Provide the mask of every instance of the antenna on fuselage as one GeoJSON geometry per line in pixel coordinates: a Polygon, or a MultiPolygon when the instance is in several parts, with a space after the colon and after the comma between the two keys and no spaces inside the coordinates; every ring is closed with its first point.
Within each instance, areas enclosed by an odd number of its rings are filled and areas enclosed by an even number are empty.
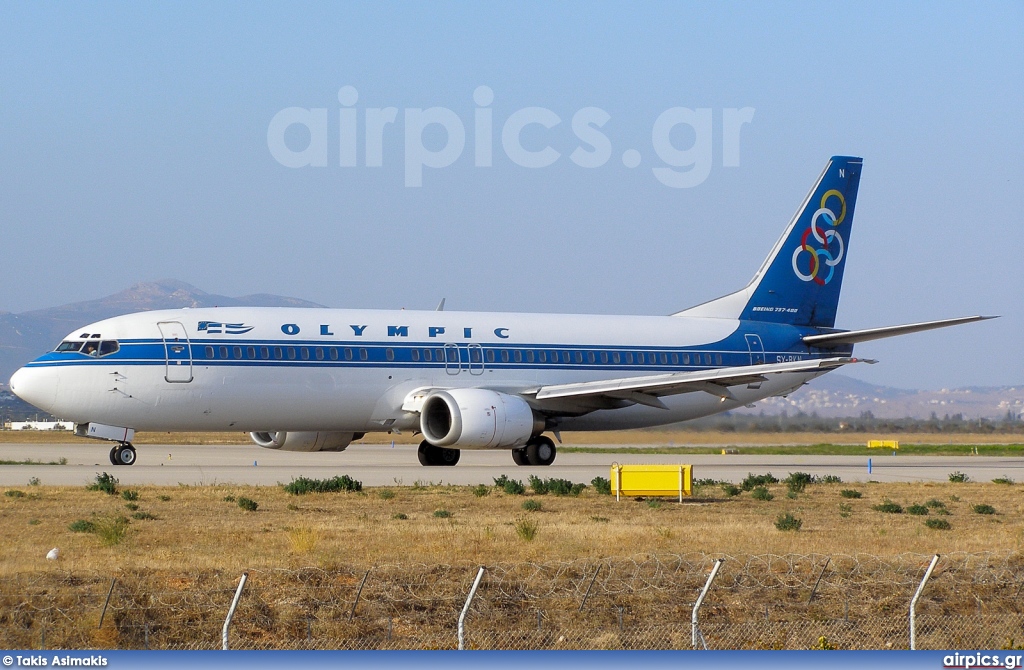
{"type": "Polygon", "coordinates": [[[445,302],[446,298],[442,298],[438,304],[435,311],[439,312],[444,311],[445,302]]]}

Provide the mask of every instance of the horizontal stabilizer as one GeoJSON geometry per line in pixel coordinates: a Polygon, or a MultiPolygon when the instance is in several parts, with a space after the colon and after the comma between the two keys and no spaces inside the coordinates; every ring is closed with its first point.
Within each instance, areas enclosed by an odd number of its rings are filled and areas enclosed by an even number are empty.
{"type": "Polygon", "coordinates": [[[970,316],[934,321],[861,330],[840,332],[806,336],[802,338],[803,342],[810,346],[825,348],[859,343],[950,326],[990,319],[998,317],[990,316],[970,316]]]}

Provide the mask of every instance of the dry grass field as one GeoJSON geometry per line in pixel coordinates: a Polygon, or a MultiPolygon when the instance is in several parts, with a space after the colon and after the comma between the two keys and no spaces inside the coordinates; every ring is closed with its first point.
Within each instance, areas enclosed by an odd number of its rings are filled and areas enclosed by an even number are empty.
{"type": "Polygon", "coordinates": [[[566,560],[641,554],[702,552],[710,554],[866,553],[883,556],[905,553],[1016,552],[1024,541],[1024,486],[1017,484],[967,483],[873,483],[856,485],[813,484],[791,499],[784,484],[768,485],[772,500],[756,500],[748,491],[731,498],[717,486],[700,488],[689,502],[616,500],[589,487],[579,497],[544,495],[508,495],[491,486],[478,498],[469,487],[398,487],[351,492],[290,495],[280,487],[219,486],[141,487],[135,501],[79,487],[28,486],[6,490],[0,501],[0,522],[11,539],[0,547],[0,574],[5,576],[39,569],[71,570],[151,569],[172,571],[221,570],[239,573],[246,568],[424,563],[481,563],[566,560]],[[130,520],[120,540],[108,546],[96,535],[68,530],[79,519],[101,524],[120,517],[130,520]],[[871,509],[887,500],[907,506],[941,503],[948,514],[933,506],[926,516],[884,513],[871,509]],[[788,512],[803,522],[799,531],[781,532],[773,526],[778,516],[788,512]],[[927,519],[948,520],[950,530],[935,530],[924,526],[927,519]],[[241,497],[256,501],[257,511],[247,511],[237,504],[241,497]],[[57,563],[42,559],[56,545],[63,555],[57,563]],[[993,507],[996,514],[978,514],[972,508],[982,504],[993,507]],[[535,526],[532,540],[524,537],[522,522],[535,526]],[[843,489],[858,489],[861,498],[843,498],[843,489]],[[537,511],[524,510],[524,504],[541,506],[537,511]]]}

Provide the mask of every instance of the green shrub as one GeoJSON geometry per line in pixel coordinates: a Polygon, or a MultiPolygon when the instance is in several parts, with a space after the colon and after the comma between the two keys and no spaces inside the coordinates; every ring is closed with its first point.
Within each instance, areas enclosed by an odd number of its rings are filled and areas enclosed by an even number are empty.
{"type": "Polygon", "coordinates": [[[1008,477],[1004,476],[1002,477],[996,478],[992,480],[992,483],[1000,484],[1011,485],[1015,484],[1015,481],[1008,477]]]}
{"type": "Polygon", "coordinates": [[[996,514],[996,510],[993,506],[986,504],[978,504],[973,506],[973,511],[978,514],[987,515],[992,515],[996,514]]]}
{"type": "Polygon", "coordinates": [[[378,493],[379,497],[383,500],[388,500],[392,499],[396,496],[393,490],[384,488],[386,489],[381,489],[378,493]]]}
{"type": "Polygon", "coordinates": [[[395,520],[407,520],[408,516],[406,514],[402,513],[394,513],[391,518],[395,520]]]}
{"type": "Polygon", "coordinates": [[[591,484],[597,493],[605,495],[609,495],[612,493],[610,480],[599,476],[592,479],[591,484]]]}
{"type": "Polygon", "coordinates": [[[223,499],[224,502],[234,503],[236,500],[235,496],[231,495],[225,495],[223,499]]]}
{"type": "Polygon", "coordinates": [[[522,509],[529,511],[541,511],[542,505],[538,500],[528,499],[522,503],[522,509]]]}
{"type": "Polygon", "coordinates": [[[490,492],[490,488],[484,484],[480,484],[472,488],[473,495],[477,497],[482,497],[487,496],[490,492]]]}
{"type": "Polygon", "coordinates": [[[886,499],[881,503],[872,507],[873,510],[885,513],[898,514],[902,514],[904,511],[903,507],[893,501],[886,499]]]}
{"type": "Polygon", "coordinates": [[[237,499],[237,505],[244,510],[252,512],[256,511],[258,508],[258,503],[250,498],[240,496],[237,499]]]}
{"type": "Polygon", "coordinates": [[[926,501],[925,506],[930,508],[939,509],[945,509],[945,503],[937,499],[934,498],[926,501]]]}
{"type": "Polygon", "coordinates": [[[925,526],[932,529],[943,530],[948,530],[952,527],[949,522],[943,519],[934,518],[930,518],[925,521],[925,526]]]}
{"type": "Polygon", "coordinates": [[[825,475],[820,477],[818,481],[823,484],[838,484],[842,483],[841,477],[834,475],[825,475]]]}
{"type": "Polygon", "coordinates": [[[530,519],[525,518],[520,520],[514,525],[518,536],[525,541],[532,541],[535,537],[538,528],[538,524],[530,519]]]}
{"type": "Polygon", "coordinates": [[[756,500],[765,501],[769,501],[774,498],[773,494],[765,487],[761,486],[753,489],[750,496],[756,500]]]}
{"type": "Polygon", "coordinates": [[[738,496],[741,492],[740,488],[732,484],[727,483],[723,483],[721,486],[723,491],[727,496],[731,497],[738,496]]]}
{"type": "Polygon", "coordinates": [[[549,487],[547,482],[534,475],[530,475],[528,480],[531,490],[538,495],[546,495],[549,491],[549,487]]]}
{"type": "Polygon", "coordinates": [[[949,474],[948,478],[951,483],[965,483],[970,480],[969,476],[959,471],[956,471],[950,474],[949,474]]]}
{"type": "Polygon", "coordinates": [[[598,523],[607,523],[611,520],[607,517],[595,516],[591,516],[590,519],[595,522],[598,523]]]}
{"type": "Polygon", "coordinates": [[[848,518],[852,511],[852,505],[840,503],[839,505],[840,513],[841,518],[848,518]]]}
{"type": "Polygon", "coordinates": [[[798,495],[797,491],[792,490],[788,490],[785,496],[789,499],[797,499],[798,495]]]}
{"type": "Polygon", "coordinates": [[[914,504],[906,507],[906,512],[911,515],[929,515],[929,508],[923,505],[918,504],[914,504]]]}
{"type": "Polygon", "coordinates": [[[524,494],[526,489],[521,481],[508,478],[507,476],[503,474],[499,477],[494,479],[495,486],[502,489],[507,495],[520,495],[524,494]]]}
{"type": "Polygon", "coordinates": [[[798,493],[803,492],[808,484],[816,483],[816,478],[808,473],[800,472],[789,473],[791,474],[784,480],[790,492],[798,493]]]}
{"type": "Polygon", "coordinates": [[[294,495],[301,495],[311,493],[324,493],[348,491],[357,492],[362,491],[362,483],[346,475],[342,475],[327,479],[314,479],[303,477],[299,477],[283,487],[285,491],[294,495]]]}
{"type": "Polygon", "coordinates": [[[551,493],[557,496],[579,496],[582,491],[586,488],[586,485],[581,483],[574,483],[566,479],[551,478],[553,479],[547,479],[545,483],[551,493]]]}
{"type": "Polygon", "coordinates": [[[80,519],[69,524],[68,529],[73,532],[82,533],[89,533],[93,532],[95,528],[95,524],[91,521],[80,519]]]}
{"type": "Polygon", "coordinates": [[[118,517],[111,517],[97,520],[92,531],[100,540],[103,545],[108,546],[118,545],[127,533],[130,521],[125,517],[120,516],[118,517]]]}
{"type": "Polygon", "coordinates": [[[167,502],[171,500],[171,497],[167,495],[159,495],[158,498],[160,501],[167,502]]]}
{"type": "Polygon", "coordinates": [[[740,487],[745,491],[749,491],[758,486],[762,486],[779,483],[779,480],[770,473],[762,475],[755,475],[748,472],[748,476],[741,482],[740,487]]]}
{"type": "Polygon", "coordinates": [[[126,489],[121,492],[121,497],[126,501],[137,501],[139,498],[139,491],[130,489],[126,489]]]}
{"type": "Polygon", "coordinates": [[[796,531],[802,527],[802,520],[789,513],[785,513],[777,518],[774,525],[779,531],[787,531],[791,530],[796,531]]]}
{"type": "Polygon", "coordinates": [[[710,487],[727,483],[727,482],[722,481],[711,478],[700,478],[702,479],[697,479],[692,482],[693,487],[710,487]]]}
{"type": "Polygon", "coordinates": [[[662,504],[660,500],[656,498],[649,498],[646,502],[648,507],[652,509],[656,509],[660,508],[662,504]]]}
{"type": "Polygon", "coordinates": [[[5,496],[15,498],[20,498],[25,497],[26,494],[23,491],[14,489],[10,489],[5,491],[5,496]]]}
{"type": "Polygon", "coordinates": [[[95,482],[86,486],[87,490],[94,491],[101,491],[111,495],[116,495],[118,491],[117,486],[118,480],[108,473],[104,472],[95,477],[95,482]]]}
{"type": "Polygon", "coordinates": [[[135,511],[139,509],[139,505],[135,503],[131,502],[125,504],[125,508],[131,511],[135,511]]]}
{"type": "Polygon", "coordinates": [[[845,489],[840,491],[840,495],[845,498],[854,499],[858,499],[862,497],[862,493],[859,490],[845,489]]]}
{"type": "Polygon", "coordinates": [[[451,512],[445,509],[438,509],[433,512],[433,516],[436,518],[446,519],[452,516],[451,512]]]}
{"type": "Polygon", "coordinates": [[[31,477],[28,481],[28,485],[31,486],[39,486],[40,484],[40,479],[37,477],[31,477]]]}
{"type": "Polygon", "coordinates": [[[149,512],[141,511],[132,514],[132,518],[138,520],[155,520],[158,518],[149,512]]]}

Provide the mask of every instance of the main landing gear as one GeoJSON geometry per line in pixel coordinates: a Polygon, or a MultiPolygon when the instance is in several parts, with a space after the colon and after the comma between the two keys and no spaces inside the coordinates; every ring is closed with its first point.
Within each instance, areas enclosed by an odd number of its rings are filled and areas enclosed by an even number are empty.
{"type": "Polygon", "coordinates": [[[516,465],[547,466],[551,465],[554,461],[556,456],[556,448],[554,442],[549,438],[545,436],[538,436],[531,439],[524,448],[512,450],[512,458],[516,465]]]}
{"type": "Polygon", "coordinates": [[[114,465],[133,465],[136,461],[136,451],[132,444],[128,443],[120,443],[111,449],[109,454],[110,462],[114,465]]]}
{"type": "Polygon", "coordinates": [[[424,440],[419,446],[418,451],[419,462],[424,466],[453,466],[457,464],[460,458],[461,452],[457,449],[449,449],[435,446],[424,440]]]}

